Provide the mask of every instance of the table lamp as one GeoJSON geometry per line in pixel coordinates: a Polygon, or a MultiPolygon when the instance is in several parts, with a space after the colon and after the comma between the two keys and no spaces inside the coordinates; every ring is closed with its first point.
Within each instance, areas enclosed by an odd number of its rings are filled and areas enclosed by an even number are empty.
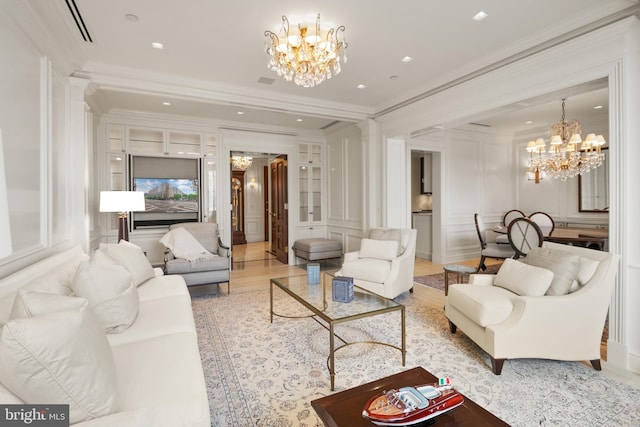
{"type": "Polygon", "coordinates": [[[100,212],[116,212],[119,214],[118,241],[123,240],[128,241],[129,238],[128,233],[127,212],[145,211],[145,205],[144,192],[136,191],[102,191],[100,194],[100,212]]]}
{"type": "Polygon", "coordinates": [[[4,159],[2,139],[2,132],[0,129],[0,237],[0,258],[4,258],[8,256],[12,253],[12,247],[11,230],[9,218],[8,198],[6,184],[6,170],[4,164],[4,159]]]}

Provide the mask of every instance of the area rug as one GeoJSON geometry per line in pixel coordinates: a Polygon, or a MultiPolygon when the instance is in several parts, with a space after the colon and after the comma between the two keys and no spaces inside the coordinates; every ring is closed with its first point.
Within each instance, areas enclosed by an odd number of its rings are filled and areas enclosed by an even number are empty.
{"type": "MultiPolygon", "coordinates": [[[[489,358],[461,332],[451,335],[441,308],[425,302],[424,293],[430,292],[426,287],[400,296],[397,300],[406,306],[407,366],[402,366],[399,351],[385,346],[365,344],[343,348],[336,353],[336,392],[420,365],[436,376],[449,376],[456,387],[469,398],[513,426],[638,426],[640,422],[640,390],[612,380],[584,363],[529,359],[507,360],[501,376],[491,373],[489,358]]],[[[311,400],[330,394],[330,380],[326,365],[328,353],[328,332],[310,318],[294,319],[277,317],[270,323],[268,289],[251,292],[204,296],[193,299],[193,307],[209,398],[213,426],[323,426],[310,405],[311,400]]],[[[346,338],[386,340],[399,346],[399,313],[390,313],[341,325],[336,332],[346,338]]],[[[276,289],[273,302],[278,312],[289,315],[305,314],[305,310],[291,298],[276,289]]]]}
{"type": "MultiPolygon", "coordinates": [[[[444,273],[438,273],[429,275],[417,276],[413,278],[414,282],[423,285],[427,286],[444,291],[444,273]]],[[[488,274],[492,274],[497,273],[501,264],[488,265],[486,270],[482,273],[488,274]]],[[[449,277],[450,283],[454,283],[455,273],[448,273],[451,275],[449,277]]]]}

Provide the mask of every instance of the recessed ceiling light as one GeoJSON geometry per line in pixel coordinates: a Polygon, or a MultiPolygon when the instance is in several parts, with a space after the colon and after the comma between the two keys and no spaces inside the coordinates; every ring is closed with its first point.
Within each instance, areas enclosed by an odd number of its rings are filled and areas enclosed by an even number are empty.
{"type": "Polygon", "coordinates": [[[483,11],[479,11],[473,18],[474,20],[479,22],[480,21],[484,19],[489,15],[483,11]]]}
{"type": "Polygon", "coordinates": [[[164,47],[162,43],[158,42],[154,42],[151,44],[153,48],[158,49],[163,49],[163,47],[164,47]]]}
{"type": "Polygon", "coordinates": [[[138,22],[139,21],[139,17],[137,15],[131,14],[126,14],[125,17],[128,21],[134,22],[138,22]]]}
{"type": "Polygon", "coordinates": [[[366,85],[362,84],[358,84],[357,87],[358,89],[362,89],[366,88],[366,85]]]}
{"type": "Polygon", "coordinates": [[[601,109],[604,107],[602,105],[598,105],[593,108],[595,109],[601,109]]]}
{"type": "Polygon", "coordinates": [[[405,63],[411,62],[413,59],[413,58],[409,56],[406,56],[402,58],[401,61],[405,63]]]}
{"type": "Polygon", "coordinates": [[[295,121],[299,122],[303,122],[303,119],[299,118],[295,121]]]}
{"type": "Polygon", "coordinates": [[[238,110],[237,115],[243,115],[246,114],[242,111],[239,111],[238,110]]]}
{"type": "Polygon", "coordinates": [[[531,124],[534,122],[530,120],[529,120],[524,123],[526,124],[531,124]]]}
{"type": "Polygon", "coordinates": [[[161,105],[170,106],[171,104],[171,103],[166,101],[161,103],[163,104],[161,105]]]}

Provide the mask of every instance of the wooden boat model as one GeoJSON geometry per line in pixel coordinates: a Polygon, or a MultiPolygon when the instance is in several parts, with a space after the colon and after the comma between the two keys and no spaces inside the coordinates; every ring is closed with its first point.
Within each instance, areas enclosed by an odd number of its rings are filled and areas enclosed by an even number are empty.
{"type": "Polygon", "coordinates": [[[452,387],[447,379],[441,379],[439,384],[429,384],[411,387],[404,387],[381,392],[382,394],[373,396],[366,404],[362,413],[363,417],[367,418],[377,425],[390,426],[398,426],[413,425],[436,417],[464,403],[464,397],[452,387]]]}

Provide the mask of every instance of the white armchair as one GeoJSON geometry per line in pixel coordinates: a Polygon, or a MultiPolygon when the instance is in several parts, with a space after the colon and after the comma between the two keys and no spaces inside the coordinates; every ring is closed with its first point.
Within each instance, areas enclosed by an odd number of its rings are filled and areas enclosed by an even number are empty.
{"type": "Polygon", "coordinates": [[[480,274],[471,276],[468,284],[455,284],[450,286],[445,302],[445,313],[453,334],[458,327],[490,356],[493,372],[499,376],[505,359],[526,358],[537,358],[570,361],[589,360],[595,369],[600,370],[600,347],[602,334],[616,277],[619,255],[578,247],[545,242],[541,248],[534,248],[522,262],[508,259],[504,263],[497,275],[480,274]]]}
{"type": "Polygon", "coordinates": [[[413,276],[415,259],[416,237],[417,230],[413,229],[398,229],[374,228],[369,231],[368,237],[362,240],[360,251],[345,253],[342,269],[335,274],[339,276],[354,277],[354,285],[387,298],[392,299],[405,292],[413,290],[413,276]]]}

